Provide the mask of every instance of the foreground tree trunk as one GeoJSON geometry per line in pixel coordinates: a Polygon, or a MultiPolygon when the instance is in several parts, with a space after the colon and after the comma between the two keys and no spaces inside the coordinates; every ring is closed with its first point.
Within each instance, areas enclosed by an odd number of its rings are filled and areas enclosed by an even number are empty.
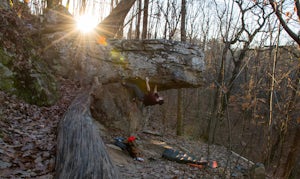
{"type": "Polygon", "coordinates": [[[90,106],[90,95],[86,92],[77,96],[70,106],[64,117],[60,122],[58,128],[57,158],[56,159],[56,174],[55,178],[64,179],[82,179],[86,178],[93,179],[114,179],[119,178],[117,171],[113,165],[98,131],[95,126],[93,120],[95,120],[91,117],[90,106]]]}

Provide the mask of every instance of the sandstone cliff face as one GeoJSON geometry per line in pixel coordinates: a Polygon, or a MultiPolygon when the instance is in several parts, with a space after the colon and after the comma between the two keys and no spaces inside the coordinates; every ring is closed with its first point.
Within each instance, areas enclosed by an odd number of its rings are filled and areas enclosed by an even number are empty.
{"type": "Polygon", "coordinates": [[[92,81],[93,77],[98,76],[101,83],[107,83],[119,81],[121,78],[126,79],[140,81],[144,81],[146,76],[150,77],[152,82],[158,84],[165,89],[170,89],[184,87],[194,87],[201,86],[203,82],[202,71],[205,70],[204,55],[197,46],[162,40],[146,40],[142,41],[134,40],[109,40],[106,46],[98,44],[93,41],[88,41],[83,42],[77,39],[85,37],[74,37],[65,39],[55,44],[56,39],[64,38],[64,32],[49,35],[44,39],[46,44],[53,46],[45,51],[44,57],[55,69],[57,73],[66,76],[72,76],[85,83],[92,81]]]}
{"type": "Polygon", "coordinates": [[[68,37],[65,32],[57,32],[57,33],[45,35],[43,39],[44,44],[49,44],[43,56],[45,61],[47,61],[57,74],[76,80],[82,87],[93,85],[95,77],[100,84],[94,92],[93,97],[92,112],[94,117],[106,125],[109,126],[122,129],[131,133],[136,130],[140,129],[145,117],[145,113],[138,102],[132,102],[132,92],[121,85],[121,80],[127,80],[135,83],[145,90],[145,77],[150,77],[150,86],[158,85],[158,90],[162,91],[187,87],[200,87],[203,83],[202,73],[205,69],[204,56],[199,47],[181,43],[163,40],[108,40],[106,45],[98,44],[93,38],[73,35],[68,37]],[[65,39],[58,42],[57,39],[65,39]]]}
{"type": "Polygon", "coordinates": [[[199,86],[203,83],[202,72],[205,69],[204,56],[198,47],[177,42],[162,40],[146,40],[142,41],[132,40],[113,40],[108,43],[110,43],[114,53],[118,53],[119,59],[113,59],[125,63],[125,67],[121,73],[126,78],[133,79],[135,78],[144,80],[145,76],[151,77],[151,81],[157,84],[164,89],[168,89],[184,87],[194,87],[199,86]]]}

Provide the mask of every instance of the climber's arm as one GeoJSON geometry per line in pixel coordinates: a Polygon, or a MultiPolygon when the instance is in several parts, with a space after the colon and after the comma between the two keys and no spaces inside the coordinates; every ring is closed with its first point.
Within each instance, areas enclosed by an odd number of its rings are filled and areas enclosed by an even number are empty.
{"type": "Polygon", "coordinates": [[[150,92],[151,91],[149,83],[149,79],[150,78],[146,77],[146,81],[147,91],[150,92]]]}
{"type": "Polygon", "coordinates": [[[154,93],[157,93],[157,85],[155,85],[154,89],[154,93]]]}

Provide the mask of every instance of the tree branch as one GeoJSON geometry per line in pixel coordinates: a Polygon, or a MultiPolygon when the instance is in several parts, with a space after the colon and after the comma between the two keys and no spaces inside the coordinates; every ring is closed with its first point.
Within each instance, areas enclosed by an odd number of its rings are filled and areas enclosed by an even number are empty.
{"type": "Polygon", "coordinates": [[[297,13],[299,21],[300,21],[300,4],[299,0],[294,0],[295,4],[295,6],[297,9],[297,13]]]}
{"type": "MultiPolygon", "coordinates": [[[[284,20],[279,10],[277,3],[273,0],[269,0],[270,3],[277,17],[280,22],[280,23],[284,29],[295,42],[300,46],[300,40],[299,36],[290,29],[287,24],[284,20]]],[[[295,4],[297,5],[298,4],[299,6],[299,0],[295,0],[295,4]]],[[[297,8],[297,15],[299,11],[297,8]]]]}

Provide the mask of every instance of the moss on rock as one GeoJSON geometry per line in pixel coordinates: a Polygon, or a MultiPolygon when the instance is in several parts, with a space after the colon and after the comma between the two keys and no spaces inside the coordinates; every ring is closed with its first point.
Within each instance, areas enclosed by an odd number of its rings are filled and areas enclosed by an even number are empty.
{"type": "Polygon", "coordinates": [[[29,71],[13,68],[12,64],[14,57],[8,56],[6,52],[0,48],[0,90],[2,90],[12,94],[15,94],[26,101],[32,104],[41,105],[50,105],[55,103],[59,96],[57,90],[57,84],[54,77],[51,73],[47,66],[41,59],[37,57],[33,57],[29,59],[32,66],[29,71]]]}
{"type": "Polygon", "coordinates": [[[12,92],[14,91],[14,81],[13,76],[14,78],[13,72],[8,69],[7,67],[0,63],[0,90],[2,90],[12,92]]]}
{"type": "Polygon", "coordinates": [[[12,58],[7,55],[1,48],[0,50],[0,90],[6,91],[12,93],[14,90],[15,92],[14,85],[14,73],[6,66],[10,66],[12,59],[12,58]]]}

